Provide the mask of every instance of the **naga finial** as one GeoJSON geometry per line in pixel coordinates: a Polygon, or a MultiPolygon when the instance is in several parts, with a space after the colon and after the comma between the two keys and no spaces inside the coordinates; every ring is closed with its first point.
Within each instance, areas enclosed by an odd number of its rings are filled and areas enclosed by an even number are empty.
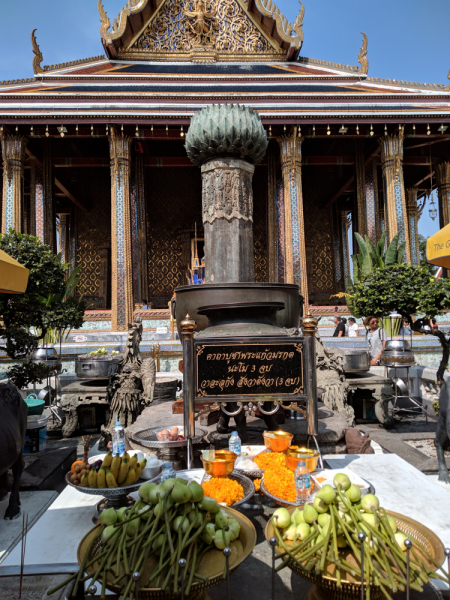
{"type": "Polygon", "coordinates": [[[300,12],[296,20],[293,28],[295,33],[300,37],[303,42],[303,21],[305,12],[305,8],[302,2],[300,1],[299,0],[300,8],[300,12]]]}
{"type": "Polygon", "coordinates": [[[36,39],[35,33],[38,29],[34,29],[31,33],[31,37],[32,49],[34,54],[33,63],[33,71],[35,75],[39,74],[44,72],[44,69],[40,66],[43,60],[43,56],[36,39]]]}
{"type": "Polygon", "coordinates": [[[100,16],[100,20],[102,24],[100,30],[101,35],[104,37],[109,29],[110,29],[110,21],[104,8],[102,4],[102,0],[98,0],[98,9],[100,16]]]}
{"type": "MultiPolygon", "coordinates": [[[[445,92],[446,91],[450,91],[450,84],[448,84],[448,85],[444,87],[445,92]]],[[[447,76],[450,82],[450,69],[447,76]]]]}
{"type": "Polygon", "coordinates": [[[368,74],[369,63],[367,58],[367,54],[368,40],[367,35],[363,32],[361,32],[363,36],[363,43],[361,47],[360,52],[358,56],[358,61],[361,65],[357,72],[363,74],[368,74]]]}

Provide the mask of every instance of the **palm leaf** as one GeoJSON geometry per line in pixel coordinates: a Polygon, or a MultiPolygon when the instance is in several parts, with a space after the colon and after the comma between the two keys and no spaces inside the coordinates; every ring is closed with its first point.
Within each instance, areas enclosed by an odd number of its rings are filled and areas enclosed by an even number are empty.
{"type": "MultiPolygon", "coordinates": [[[[360,267],[358,261],[358,256],[356,255],[352,255],[351,257],[353,264],[353,279],[355,283],[359,283],[361,278],[360,275],[360,267]]],[[[347,278],[350,279],[351,282],[351,278],[347,278]]]]}
{"type": "Polygon", "coordinates": [[[361,278],[363,279],[369,275],[373,270],[373,267],[372,258],[369,252],[367,252],[364,259],[363,264],[361,268],[361,278]]]}
{"type": "Polygon", "coordinates": [[[375,247],[368,236],[365,236],[366,245],[370,254],[372,258],[372,262],[375,267],[379,267],[379,258],[375,247]]]}
{"type": "Polygon", "coordinates": [[[401,264],[403,261],[405,251],[406,247],[406,241],[405,241],[400,244],[400,245],[397,252],[397,264],[401,264]]]}
{"type": "Polygon", "coordinates": [[[385,265],[387,266],[391,265],[396,264],[398,250],[398,246],[399,234],[397,233],[393,238],[387,250],[385,258],[385,265]]]}
{"type": "Polygon", "coordinates": [[[355,232],[354,234],[355,238],[356,239],[360,249],[363,256],[364,259],[368,251],[367,248],[366,243],[362,237],[359,233],[355,232]]]}

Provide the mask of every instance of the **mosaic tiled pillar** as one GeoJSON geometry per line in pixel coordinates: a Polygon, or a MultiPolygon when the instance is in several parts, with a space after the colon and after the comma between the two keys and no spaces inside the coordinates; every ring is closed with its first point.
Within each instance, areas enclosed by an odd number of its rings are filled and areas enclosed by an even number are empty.
{"type": "Polygon", "coordinates": [[[277,259],[278,277],[277,281],[280,283],[285,283],[285,240],[284,197],[283,178],[277,178],[276,187],[276,191],[277,195],[276,200],[277,235],[277,259]]]}
{"type": "Polygon", "coordinates": [[[345,290],[345,285],[342,261],[342,251],[341,228],[340,216],[334,203],[332,211],[333,219],[333,246],[334,262],[335,282],[336,290],[339,292],[345,290]]]}
{"type": "Polygon", "coordinates": [[[42,170],[42,191],[43,197],[38,201],[42,202],[42,209],[43,221],[42,225],[43,237],[43,242],[49,246],[55,252],[57,251],[56,234],[56,220],[53,189],[53,171],[51,153],[51,140],[44,140],[44,152],[42,170]]]}
{"type": "Polygon", "coordinates": [[[365,179],[365,163],[362,140],[356,140],[356,185],[357,207],[357,219],[355,219],[354,230],[360,234],[363,238],[367,233],[366,210],[365,179]]]}
{"type": "Polygon", "coordinates": [[[399,134],[387,135],[380,138],[382,167],[385,198],[385,220],[387,227],[389,243],[398,232],[399,234],[399,243],[406,241],[406,258],[407,262],[411,263],[411,247],[409,237],[409,229],[407,220],[406,201],[406,196],[404,187],[403,168],[403,129],[400,129],[399,134]]]}
{"type": "Polygon", "coordinates": [[[111,324],[112,331],[126,331],[128,323],[133,321],[133,282],[130,205],[130,173],[131,151],[131,138],[122,135],[118,136],[113,132],[109,138],[111,165],[111,269],[112,273],[111,296],[112,319],[111,324]]]}
{"type": "Polygon", "coordinates": [[[440,228],[442,228],[450,223],[450,162],[445,162],[440,164],[435,165],[436,178],[438,187],[439,215],[439,222],[440,228]]]}
{"type": "Polygon", "coordinates": [[[381,236],[378,194],[377,165],[376,161],[372,160],[365,167],[365,179],[364,183],[365,195],[366,233],[371,241],[375,244],[381,236]]]}
{"type": "Polygon", "coordinates": [[[68,225],[69,227],[68,215],[62,213],[59,217],[59,228],[58,226],[59,234],[59,240],[58,253],[61,253],[63,263],[68,263],[68,225]]]}
{"type": "Polygon", "coordinates": [[[268,282],[278,282],[277,247],[277,163],[277,159],[273,151],[273,147],[271,144],[268,156],[268,208],[267,212],[268,216],[268,282]]]}
{"type": "Polygon", "coordinates": [[[340,213],[341,225],[341,237],[342,249],[343,265],[344,276],[345,280],[350,276],[350,256],[348,236],[349,228],[351,222],[349,219],[349,214],[347,211],[343,211],[340,213]]]}
{"type": "Polygon", "coordinates": [[[68,252],[69,274],[75,269],[76,265],[77,234],[77,230],[76,211],[72,209],[69,222],[68,252]]]}
{"type": "Polygon", "coordinates": [[[411,188],[406,191],[407,197],[407,210],[409,229],[409,234],[411,246],[410,252],[411,256],[411,262],[413,266],[419,266],[420,264],[419,238],[418,225],[419,218],[420,218],[418,209],[417,200],[418,188],[411,188]]]}
{"type": "Polygon", "coordinates": [[[131,187],[131,211],[132,233],[133,278],[133,297],[136,304],[148,298],[148,272],[147,249],[147,218],[144,189],[144,170],[143,157],[142,153],[137,153],[133,165],[133,173],[131,187]]]}
{"type": "Polygon", "coordinates": [[[3,161],[3,187],[2,210],[2,233],[7,233],[10,228],[18,232],[22,232],[23,228],[22,220],[23,216],[23,193],[24,155],[27,142],[27,138],[20,136],[2,135],[1,141],[3,161]]]}
{"type": "Polygon", "coordinates": [[[297,128],[294,128],[293,134],[289,136],[283,136],[278,139],[281,151],[281,157],[284,193],[285,237],[285,282],[297,284],[304,299],[305,306],[308,307],[309,301],[306,258],[303,200],[302,185],[302,168],[301,145],[304,138],[297,136],[297,128]]]}

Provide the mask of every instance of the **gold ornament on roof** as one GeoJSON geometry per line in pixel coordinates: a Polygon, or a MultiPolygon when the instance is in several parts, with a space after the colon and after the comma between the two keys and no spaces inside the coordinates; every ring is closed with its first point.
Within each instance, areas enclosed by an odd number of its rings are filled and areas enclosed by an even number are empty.
{"type": "Polygon", "coordinates": [[[369,63],[367,58],[367,54],[368,40],[367,35],[363,32],[361,32],[363,36],[363,43],[358,56],[358,61],[361,65],[357,72],[363,74],[368,74],[369,63]]]}
{"type": "Polygon", "coordinates": [[[100,30],[101,35],[104,37],[110,28],[110,21],[104,8],[102,4],[102,0],[98,0],[98,9],[100,16],[100,20],[102,24],[100,30]]]}
{"type": "Polygon", "coordinates": [[[194,10],[184,10],[185,14],[188,18],[187,22],[191,31],[195,35],[195,40],[198,45],[211,44],[216,17],[216,11],[212,9],[211,3],[200,0],[194,0],[194,10]]]}
{"type": "Polygon", "coordinates": [[[41,66],[43,59],[43,55],[40,49],[36,39],[35,33],[38,29],[34,29],[31,33],[31,37],[32,49],[34,54],[33,63],[33,71],[35,75],[39,74],[44,72],[44,70],[41,66]]]}

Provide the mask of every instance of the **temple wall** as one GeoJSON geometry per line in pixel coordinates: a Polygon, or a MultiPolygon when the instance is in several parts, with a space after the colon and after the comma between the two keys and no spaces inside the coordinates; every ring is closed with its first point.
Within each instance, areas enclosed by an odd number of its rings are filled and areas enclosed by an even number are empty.
{"type": "Polygon", "coordinates": [[[82,189],[82,199],[89,208],[87,212],[76,207],[77,236],[76,255],[76,265],[81,267],[79,276],[80,282],[77,290],[79,294],[84,294],[92,304],[92,308],[110,308],[110,292],[105,300],[100,294],[101,280],[105,275],[111,277],[111,273],[107,274],[102,273],[100,252],[102,248],[110,247],[111,241],[111,221],[110,170],[105,168],[93,168],[89,169],[72,169],[71,176],[77,178],[77,186],[82,189]]]}

